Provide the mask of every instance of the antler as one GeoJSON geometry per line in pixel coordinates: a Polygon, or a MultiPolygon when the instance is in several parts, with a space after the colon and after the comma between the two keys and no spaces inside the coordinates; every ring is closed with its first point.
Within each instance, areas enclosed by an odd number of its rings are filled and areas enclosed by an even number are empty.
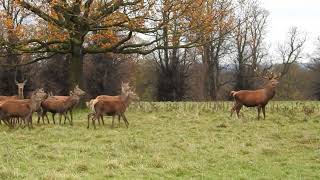
{"type": "Polygon", "coordinates": [[[259,73],[256,67],[254,70],[254,71],[258,77],[261,77],[268,80],[280,78],[278,77],[281,77],[281,73],[278,73],[277,75],[273,72],[269,70],[265,71],[267,72],[263,74],[260,72],[259,73]]]}

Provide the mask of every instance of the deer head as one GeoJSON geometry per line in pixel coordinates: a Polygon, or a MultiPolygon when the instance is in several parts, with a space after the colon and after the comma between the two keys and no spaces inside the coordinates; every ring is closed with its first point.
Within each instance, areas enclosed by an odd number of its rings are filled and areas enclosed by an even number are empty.
{"type": "Polygon", "coordinates": [[[23,94],[25,83],[26,85],[27,80],[25,80],[21,83],[19,83],[16,79],[15,82],[18,87],[18,93],[19,99],[24,99],[24,94],[23,94]]]}
{"type": "Polygon", "coordinates": [[[281,73],[276,74],[268,70],[267,70],[265,74],[263,74],[257,71],[257,69],[255,69],[255,73],[259,76],[257,77],[262,77],[264,79],[268,80],[267,86],[272,86],[270,87],[275,88],[279,83],[279,78],[281,77],[281,73]]]}
{"type": "Polygon", "coordinates": [[[123,83],[122,81],[121,86],[121,93],[124,94],[122,93],[127,93],[130,89],[129,82],[127,83],[123,83]]]}
{"type": "Polygon", "coordinates": [[[76,86],[72,92],[70,92],[70,95],[74,95],[81,96],[85,95],[85,91],[82,90],[82,88],[81,90],[77,84],[76,86]]]}
{"type": "Polygon", "coordinates": [[[32,105],[34,109],[37,109],[41,102],[45,100],[47,97],[48,99],[48,94],[44,92],[45,91],[41,88],[42,89],[38,89],[33,92],[31,96],[32,105]]]}

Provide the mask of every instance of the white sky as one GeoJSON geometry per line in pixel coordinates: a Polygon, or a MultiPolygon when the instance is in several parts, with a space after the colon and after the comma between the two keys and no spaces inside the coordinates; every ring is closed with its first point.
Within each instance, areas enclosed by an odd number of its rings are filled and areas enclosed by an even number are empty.
{"type": "Polygon", "coordinates": [[[274,49],[276,48],[278,43],[284,41],[291,26],[296,26],[300,32],[303,32],[307,34],[307,41],[304,49],[304,53],[310,53],[314,52],[316,39],[320,34],[320,0],[260,0],[262,3],[262,7],[269,11],[268,24],[267,41],[272,44],[271,48],[274,49]]]}

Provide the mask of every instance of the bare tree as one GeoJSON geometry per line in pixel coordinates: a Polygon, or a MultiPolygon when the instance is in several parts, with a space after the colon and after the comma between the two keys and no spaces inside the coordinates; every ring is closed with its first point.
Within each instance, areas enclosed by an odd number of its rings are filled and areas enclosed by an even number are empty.
{"type": "Polygon", "coordinates": [[[288,73],[290,66],[294,63],[298,62],[298,61],[301,57],[303,46],[306,40],[306,36],[302,34],[298,31],[297,27],[292,27],[289,32],[288,35],[288,39],[283,44],[279,44],[278,46],[278,50],[280,57],[282,61],[282,71],[281,69],[282,76],[283,76],[288,73]]]}
{"type": "Polygon", "coordinates": [[[266,21],[268,16],[268,12],[259,6],[258,2],[250,0],[246,1],[240,1],[239,8],[236,14],[238,27],[234,30],[235,52],[236,56],[235,60],[236,68],[236,83],[235,88],[236,90],[247,89],[252,89],[254,85],[252,77],[254,77],[254,71],[259,65],[261,61],[266,54],[266,50],[264,47],[264,38],[266,26],[266,21]]]}
{"type": "Polygon", "coordinates": [[[231,31],[233,24],[232,9],[232,5],[231,1],[213,1],[207,3],[206,9],[207,13],[218,12],[226,12],[224,13],[212,13],[212,19],[214,20],[212,25],[215,30],[205,35],[206,41],[202,49],[203,76],[203,89],[204,99],[217,100],[218,94],[221,87],[228,82],[222,82],[220,77],[222,68],[221,63],[226,54],[230,53],[230,45],[229,43],[231,31]]]}
{"type": "MultiPolygon", "coordinates": [[[[20,39],[19,34],[21,34],[22,28],[24,24],[24,20],[30,15],[21,8],[17,7],[13,0],[0,0],[0,26],[1,30],[0,35],[0,51],[2,59],[1,59],[1,64],[4,63],[11,65],[19,64],[22,59],[21,57],[15,54],[14,50],[6,46],[2,43],[7,41],[13,43],[17,43],[20,39]]],[[[22,74],[24,73],[22,68],[16,68],[0,67],[0,78],[2,83],[1,90],[1,94],[13,94],[17,93],[17,88],[14,80],[22,81],[22,74]]]]}

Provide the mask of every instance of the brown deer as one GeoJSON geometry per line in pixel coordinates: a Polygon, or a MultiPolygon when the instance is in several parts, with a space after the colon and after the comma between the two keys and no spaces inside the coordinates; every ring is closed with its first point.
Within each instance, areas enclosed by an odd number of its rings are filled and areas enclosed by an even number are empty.
{"type": "MultiPolygon", "coordinates": [[[[16,96],[0,96],[0,102],[3,102],[9,100],[20,99],[24,99],[24,94],[23,94],[25,83],[26,85],[27,80],[23,81],[25,82],[19,83],[15,78],[15,82],[18,87],[18,96],[14,95],[16,96]]],[[[1,121],[0,119],[0,123],[1,125],[1,121]]]]}
{"type": "Polygon", "coordinates": [[[1,102],[0,109],[0,119],[4,120],[5,123],[11,127],[13,127],[13,123],[10,123],[9,120],[11,118],[18,118],[18,117],[25,121],[27,121],[27,124],[29,128],[33,128],[32,123],[32,113],[36,111],[40,106],[42,101],[47,98],[47,94],[42,90],[44,89],[38,89],[32,94],[31,99],[15,100],[9,100],[2,103],[1,102]]]}
{"type": "Polygon", "coordinates": [[[70,94],[70,96],[51,96],[41,103],[42,110],[43,110],[41,114],[38,114],[38,124],[39,122],[41,117],[43,121],[45,115],[49,123],[48,115],[47,117],[47,112],[51,112],[52,114],[53,122],[55,125],[55,121],[54,117],[56,113],[60,113],[60,117],[59,124],[61,124],[61,119],[63,114],[66,123],[66,119],[68,119],[71,125],[73,125],[73,121],[72,110],[79,102],[81,97],[85,94],[85,91],[81,90],[78,85],[74,88],[74,89],[70,94]],[[68,116],[67,115],[68,110],[70,112],[71,118],[70,120],[68,116]]]}
{"type": "Polygon", "coordinates": [[[18,99],[18,96],[14,95],[16,96],[0,96],[0,102],[7,101],[7,100],[11,100],[18,99]]]}
{"type": "Polygon", "coordinates": [[[95,129],[96,129],[95,122],[96,118],[98,120],[101,116],[105,115],[112,116],[113,118],[112,123],[112,127],[114,127],[114,118],[117,114],[118,116],[119,126],[120,124],[120,118],[121,116],[124,121],[126,126],[128,129],[129,123],[124,113],[125,113],[126,109],[133,100],[137,100],[138,96],[132,91],[127,91],[129,92],[123,93],[120,95],[120,99],[114,98],[106,98],[96,99],[92,102],[91,106],[94,110],[92,113],[88,114],[88,124],[87,128],[89,128],[90,121],[90,117],[91,119],[95,129]]]}
{"type": "MultiPolygon", "coordinates": [[[[130,87],[129,83],[123,83],[122,81],[121,86],[121,94],[116,96],[102,95],[98,96],[94,99],[93,99],[86,103],[88,108],[92,110],[94,113],[94,104],[100,100],[121,100],[121,95],[124,96],[130,92],[131,91],[135,92],[135,90],[132,90],[130,87]]],[[[100,118],[102,122],[103,126],[104,124],[103,115],[101,115],[100,118]]],[[[137,96],[134,97],[136,98],[132,100],[139,100],[139,97],[137,96]]],[[[120,124],[120,116],[118,116],[119,122],[120,124]]],[[[100,125],[100,121],[98,117],[98,122],[100,125]]],[[[113,115],[113,119],[114,121],[114,117],[113,115]]]]}
{"type": "Polygon", "coordinates": [[[278,80],[281,75],[274,75],[274,73],[270,72],[267,76],[263,76],[263,78],[268,80],[267,84],[261,89],[255,90],[249,90],[231,91],[230,95],[234,98],[235,102],[231,110],[231,118],[234,111],[236,111],[237,115],[238,119],[239,118],[239,114],[241,109],[243,105],[247,107],[257,107],[258,111],[258,119],[260,119],[260,116],[261,108],[265,119],[265,106],[268,104],[269,100],[273,98],[275,94],[275,89],[277,86],[279,82],[278,80]]]}

